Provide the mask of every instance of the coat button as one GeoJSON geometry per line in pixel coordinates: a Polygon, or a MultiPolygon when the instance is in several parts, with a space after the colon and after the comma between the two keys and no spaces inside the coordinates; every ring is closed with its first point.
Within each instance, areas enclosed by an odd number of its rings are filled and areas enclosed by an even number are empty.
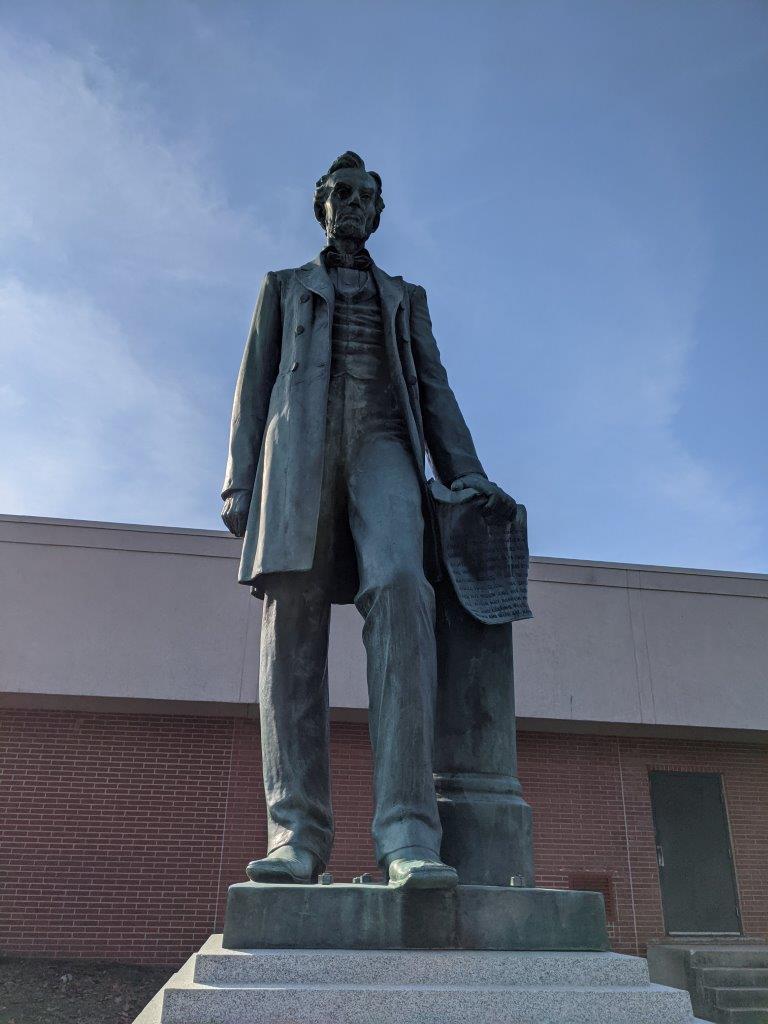
{"type": "Polygon", "coordinates": [[[308,292],[306,292],[301,295],[300,300],[301,303],[305,303],[305,302],[309,301],[310,296],[308,292]]]}
{"type": "Polygon", "coordinates": [[[304,331],[305,330],[304,326],[300,324],[296,327],[295,331],[296,335],[301,335],[304,331]]]}

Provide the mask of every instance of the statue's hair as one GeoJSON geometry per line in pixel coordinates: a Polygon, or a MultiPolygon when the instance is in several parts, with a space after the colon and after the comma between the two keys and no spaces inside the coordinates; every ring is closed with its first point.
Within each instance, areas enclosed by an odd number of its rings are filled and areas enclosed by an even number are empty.
{"type": "Polygon", "coordinates": [[[363,159],[357,154],[352,151],[346,151],[331,164],[328,170],[316,183],[314,194],[314,215],[321,225],[325,228],[325,216],[324,205],[330,190],[329,178],[335,171],[346,168],[362,170],[369,174],[375,181],[377,188],[376,202],[376,214],[372,228],[372,232],[378,228],[381,214],[385,206],[382,196],[382,181],[380,175],[374,171],[367,170],[363,159]]]}

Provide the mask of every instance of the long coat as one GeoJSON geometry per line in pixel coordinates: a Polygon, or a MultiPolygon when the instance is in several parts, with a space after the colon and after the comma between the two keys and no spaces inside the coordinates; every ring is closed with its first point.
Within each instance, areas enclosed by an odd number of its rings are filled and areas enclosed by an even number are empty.
{"type": "MultiPolygon", "coordinates": [[[[229,453],[222,497],[240,489],[252,495],[238,578],[262,597],[263,575],[312,568],[320,506],[331,355],[334,289],[320,255],[300,268],[269,272],[263,280],[237,382],[232,417],[229,453]]],[[[447,379],[433,333],[424,288],[389,275],[374,265],[371,269],[379,291],[387,356],[422,486],[426,516],[425,561],[431,576],[437,563],[429,495],[424,468],[425,451],[438,478],[448,486],[460,476],[483,472],[470,434],[447,379]]],[[[355,578],[356,567],[340,567],[339,579],[355,578]]],[[[350,602],[355,594],[345,587],[333,600],[350,602]]]]}

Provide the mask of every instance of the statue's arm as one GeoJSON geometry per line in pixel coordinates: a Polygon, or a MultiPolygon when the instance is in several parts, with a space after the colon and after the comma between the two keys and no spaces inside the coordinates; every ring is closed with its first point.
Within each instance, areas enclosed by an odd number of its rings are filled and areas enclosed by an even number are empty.
{"type": "Polygon", "coordinates": [[[278,372],[282,334],[280,291],[280,283],[276,274],[270,271],[262,282],[236,385],[231,422],[228,458],[222,493],[225,504],[221,514],[228,529],[238,537],[244,534],[271,393],[278,372]]]}
{"type": "Polygon", "coordinates": [[[431,463],[439,479],[448,486],[458,479],[470,475],[485,477],[485,473],[477,455],[471,435],[448,381],[433,332],[425,291],[422,286],[410,286],[410,319],[412,350],[418,376],[420,403],[426,443],[431,463]]]}
{"type": "Polygon", "coordinates": [[[488,480],[476,453],[472,438],[447,378],[432,329],[425,290],[420,286],[411,286],[411,333],[413,354],[419,380],[420,402],[426,442],[431,462],[440,480],[457,492],[469,488],[476,492],[481,512],[489,518],[502,520],[514,518],[517,506],[515,500],[496,484],[488,480]]]}

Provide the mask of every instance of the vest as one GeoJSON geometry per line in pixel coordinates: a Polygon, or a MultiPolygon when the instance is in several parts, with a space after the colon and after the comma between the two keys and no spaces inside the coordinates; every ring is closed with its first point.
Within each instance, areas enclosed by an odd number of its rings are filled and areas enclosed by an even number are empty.
{"type": "Polygon", "coordinates": [[[331,376],[344,374],[360,380],[380,380],[389,378],[389,371],[384,344],[384,337],[380,301],[374,279],[369,272],[339,268],[333,268],[330,273],[334,285],[335,293],[331,351],[331,376]]]}

